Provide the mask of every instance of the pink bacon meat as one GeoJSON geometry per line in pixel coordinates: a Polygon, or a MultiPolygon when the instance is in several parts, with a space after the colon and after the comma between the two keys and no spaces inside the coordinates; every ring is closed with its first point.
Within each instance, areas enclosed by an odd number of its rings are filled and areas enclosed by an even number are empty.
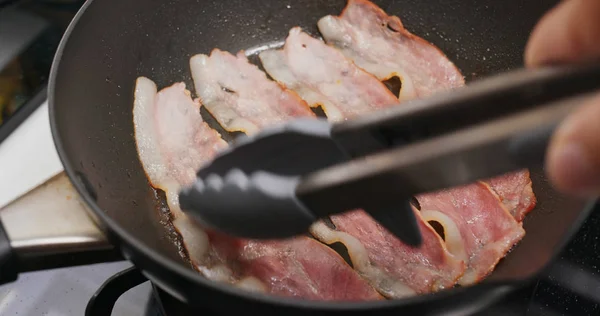
{"type": "MultiPolygon", "coordinates": [[[[331,244],[339,241],[346,245],[354,267],[364,277],[383,295],[395,298],[430,292],[452,286],[462,274],[465,265],[450,254],[439,237],[430,225],[423,221],[417,214],[425,242],[424,246],[418,249],[411,248],[405,245],[377,223],[364,211],[356,211],[331,217],[332,221],[336,226],[335,230],[322,223],[314,224],[310,231],[321,241],[331,244]]],[[[260,58],[267,72],[276,80],[295,91],[311,105],[321,104],[330,119],[341,120],[397,104],[398,100],[379,80],[358,68],[335,49],[295,28],[290,31],[283,50],[262,51],[260,58]]]]}
{"type": "Polygon", "coordinates": [[[179,209],[177,194],[181,187],[194,181],[195,171],[214,157],[217,152],[227,146],[218,133],[204,123],[199,113],[200,103],[192,100],[183,83],[177,83],[158,92],[155,84],[149,79],[141,77],[136,82],[134,109],[135,137],[140,159],[153,187],[165,191],[168,203],[173,216],[173,224],[180,233],[193,265],[209,279],[231,283],[238,287],[275,294],[318,300],[368,300],[381,299],[380,295],[332,250],[326,246],[306,237],[298,237],[286,241],[260,242],[219,235],[198,225],[179,209]],[[319,258],[318,264],[311,259],[319,258]]]}
{"type": "Polygon", "coordinates": [[[421,214],[426,220],[439,222],[444,227],[444,237],[449,250],[456,256],[467,263],[467,270],[458,283],[462,285],[468,285],[479,281],[491,272],[500,259],[526,234],[523,228],[510,214],[486,184],[481,182],[469,185],[417,196],[421,210],[421,214]]]}
{"type": "Polygon", "coordinates": [[[400,95],[401,100],[411,99],[415,97],[423,97],[439,91],[464,86],[464,78],[456,67],[438,48],[421,38],[414,35],[405,29],[400,19],[395,16],[389,16],[381,9],[369,1],[365,0],[350,0],[340,16],[327,16],[318,21],[319,30],[327,42],[337,48],[360,67],[371,73],[381,80],[385,80],[394,77],[399,77],[402,83],[400,95]]]}
{"type": "Polygon", "coordinates": [[[537,201],[532,188],[532,183],[529,171],[527,170],[523,170],[487,180],[486,182],[500,198],[503,204],[517,221],[522,221],[527,214],[529,212],[535,208],[537,201]]]}
{"type": "Polygon", "coordinates": [[[216,252],[226,261],[235,262],[239,265],[239,270],[259,280],[267,281],[269,286],[268,293],[313,300],[346,301],[378,300],[382,298],[370,285],[357,275],[356,271],[349,267],[334,250],[311,238],[300,237],[282,241],[256,241],[232,238],[217,233],[209,234],[211,242],[216,252]]]}
{"type": "Polygon", "coordinates": [[[331,228],[321,221],[311,226],[311,231],[316,238],[329,244],[339,242],[345,245],[354,267],[364,277],[385,296],[391,298],[398,298],[433,292],[452,287],[462,275],[465,268],[464,262],[459,260],[449,253],[442,240],[432,227],[422,219],[416,211],[417,218],[423,239],[423,244],[418,248],[412,248],[403,243],[385,229],[362,210],[359,210],[331,216],[331,220],[336,228],[331,228]]]}
{"type": "Polygon", "coordinates": [[[299,27],[291,28],[282,50],[269,50],[261,52],[259,56],[266,71],[279,83],[296,92],[313,107],[322,106],[329,119],[335,121],[343,120],[365,112],[397,104],[398,100],[379,80],[356,66],[335,49],[301,31],[299,27]]]}

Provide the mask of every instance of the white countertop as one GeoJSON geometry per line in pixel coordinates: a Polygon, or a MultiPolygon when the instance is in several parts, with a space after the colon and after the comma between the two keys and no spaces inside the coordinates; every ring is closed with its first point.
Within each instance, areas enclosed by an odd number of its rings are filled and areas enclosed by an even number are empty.
{"type": "MultiPolygon", "coordinates": [[[[15,283],[0,286],[0,315],[5,316],[11,315],[30,316],[46,315],[51,316],[82,316],[88,300],[103,282],[113,274],[130,266],[128,261],[110,263],[21,274],[15,283]]],[[[4,141],[0,145],[0,208],[19,197],[63,170],[52,140],[49,123],[47,103],[44,103],[4,141]]],[[[119,301],[113,312],[114,316],[142,315],[149,296],[150,284],[147,282],[124,295],[119,301]]]]}
{"type": "Polygon", "coordinates": [[[50,130],[47,101],[45,102],[10,135],[4,142],[0,143],[0,188],[0,208],[63,170],[62,166],[55,149],[50,130]]]}

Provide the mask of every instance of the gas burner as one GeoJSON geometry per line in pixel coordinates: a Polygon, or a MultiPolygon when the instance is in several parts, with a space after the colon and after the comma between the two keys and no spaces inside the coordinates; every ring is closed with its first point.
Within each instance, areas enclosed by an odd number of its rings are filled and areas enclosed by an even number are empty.
{"type": "MultiPolygon", "coordinates": [[[[149,281],[134,267],[131,267],[115,274],[105,281],[88,302],[85,312],[85,316],[110,316],[114,306],[119,297],[129,290],[141,284],[149,281]]],[[[198,311],[194,311],[186,304],[176,299],[158,287],[154,284],[152,284],[151,296],[145,308],[144,316],[176,316],[197,315],[198,311]]],[[[202,310],[202,316],[216,316],[220,314],[207,310],[202,310]]]]}

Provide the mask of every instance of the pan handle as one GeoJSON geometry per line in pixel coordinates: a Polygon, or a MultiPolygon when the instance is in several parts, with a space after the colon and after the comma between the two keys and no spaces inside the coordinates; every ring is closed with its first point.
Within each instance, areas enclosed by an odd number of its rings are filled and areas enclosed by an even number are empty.
{"type": "Polygon", "coordinates": [[[11,246],[5,229],[0,221],[0,284],[3,284],[11,282],[17,279],[18,272],[18,268],[16,257],[12,247],[11,246]]]}
{"type": "Polygon", "coordinates": [[[88,211],[68,178],[64,173],[60,173],[26,194],[12,202],[0,210],[0,284],[13,281],[17,278],[18,273],[39,270],[78,265],[123,260],[121,256],[109,242],[106,236],[91,217],[92,212],[88,211]]]}

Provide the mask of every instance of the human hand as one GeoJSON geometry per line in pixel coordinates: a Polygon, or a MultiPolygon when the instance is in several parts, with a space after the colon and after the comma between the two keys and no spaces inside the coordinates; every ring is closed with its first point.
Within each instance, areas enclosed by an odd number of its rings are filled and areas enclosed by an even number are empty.
{"type": "MultiPolygon", "coordinates": [[[[575,113],[566,118],[553,137],[547,155],[546,169],[550,179],[559,190],[571,194],[584,197],[591,197],[600,194],[600,94],[586,103],[575,113]]],[[[526,50],[525,59],[526,65],[530,67],[562,63],[573,63],[600,60],[600,0],[565,0],[552,10],[539,22],[531,36],[526,50]]]]}

